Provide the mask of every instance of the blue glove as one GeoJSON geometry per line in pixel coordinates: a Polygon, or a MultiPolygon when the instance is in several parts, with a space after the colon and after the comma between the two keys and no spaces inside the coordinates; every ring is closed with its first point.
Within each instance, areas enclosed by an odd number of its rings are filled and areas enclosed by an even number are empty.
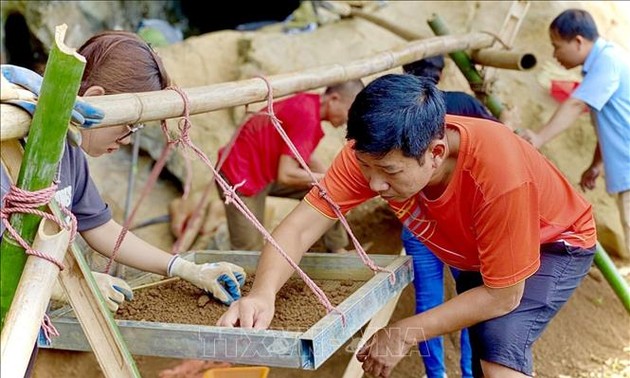
{"type": "MultiPolygon", "coordinates": [[[[19,66],[2,64],[1,67],[2,76],[10,83],[31,92],[32,96],[24,95],[13,96],[13,98],[3,96],[1,101],[13,104],[20,107],[33,115],[40,92],[43,79],[39,74],[28,69],[19,66]]],[[[78,98],[74,105],[72,113],[72,123],[78,125],[85,127],[89,127],[101,122],[104,117],[104,113],[100,110],[79,99],[78,98]]]]}

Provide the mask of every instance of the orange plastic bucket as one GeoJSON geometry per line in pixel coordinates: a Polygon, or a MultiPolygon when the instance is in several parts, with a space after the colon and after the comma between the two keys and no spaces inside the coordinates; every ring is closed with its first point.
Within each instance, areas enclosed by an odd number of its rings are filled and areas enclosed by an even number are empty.
{"type": "Polygon", "coordinates": [[[254,367],[238,367],[216,368],[208,370],[204,373],[203,378],[266,378],[268,375],[270,369],[268,367],[260,366],[256,366],[254,367]]]}

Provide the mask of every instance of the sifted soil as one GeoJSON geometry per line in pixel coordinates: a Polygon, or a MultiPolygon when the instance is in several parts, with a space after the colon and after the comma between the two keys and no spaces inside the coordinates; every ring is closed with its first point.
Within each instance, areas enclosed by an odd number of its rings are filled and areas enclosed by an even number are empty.
{"type": "MultiPolygon", "coordinates": [[[[226,311],[227,307],[209,296],[202,290],[183,280],[178,280],[134,292],[134,299],[121,306],[114,317],[118,319],[181,324],[208,325],[215,325],[222,314],[226,311]]],[[[284,287],[279,292],[276,303],[276,312],[270,328],[278,330],[305,331],[326,315],[326,310],[310,289],[301,279],[296,277],[290,279],[284,287]]],[[[364,282],[347,280],[316,280],[315,282],[324,292],[333,305],[338,305],[360,287],[364,282]]],[[[250,291],[254,278],[249,276],[241,291],[246,295],[250,291]]]]}

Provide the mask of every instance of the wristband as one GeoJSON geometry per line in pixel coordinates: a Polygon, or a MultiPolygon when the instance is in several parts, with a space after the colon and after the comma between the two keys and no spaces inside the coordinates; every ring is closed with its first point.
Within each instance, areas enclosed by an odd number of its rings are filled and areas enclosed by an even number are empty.
{"type": "Polygon", "coordinates": [[[168,277],[172,277],[172,273],[171,271],[175,261],[177,259],[181,256],[177,254],[170,259],[168,263],[166,272],[168,277]]]}

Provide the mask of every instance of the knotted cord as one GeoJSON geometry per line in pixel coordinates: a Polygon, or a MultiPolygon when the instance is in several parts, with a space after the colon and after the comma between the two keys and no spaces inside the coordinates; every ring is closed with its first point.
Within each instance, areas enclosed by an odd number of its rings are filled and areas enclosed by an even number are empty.
{"type": "MultiPolygon", "coordinates": [[[[53,214],[38,209],[52,202],[58,186],[58,182],[53,182],[50,187],[35,191],[28,191],[20,188],[14,185],[10,186],[9,190],[2,199],[0,211],[0,218],[6,229],[14,240],[24,249],[26,254],[44,259],[56,265],[61,270],[65,269],[63,263],[54,257],[33,248],[22,238],[9,221],[11,214],[18,213],[35,215],[49,220],[55,223],[61,228],[68,230],[70,234],[69,244],[73,242],[76,236],[77,228],[77,221],[75,216],[65,207],[59,206],[62,212],[70,218],[69,225],[53,214]]],[[[59,336],[59,333],[50,320],[47,314],[44,314],[41,326],[44,336],[49,344],[51,341],[51,336],[59,336]]]]}
{"type": "Polygon", "coordinates": [[[39,209],[41,207],[50,203],[57,189],[58,184],[55,181],[50,187],[31,192],[11,185],[8,192],[3,198],[0,213],[0,219],[13,239],[24,249],[26,254],[39,257],[52,263],[59,267],[60,271],[64,269],[63,263],[54,257],[40,251],[33,249],[19,234],[12,226],[9,220],[11,214],[15,213],[32,214],[49,220],[57,224],[61,228],[67,229],[70,233],[70,244],[76,236],[77,224],[76,217],[69,210],[60,205],[61,211],[71,219],[69,225],[54,215],[39,209]]]}

